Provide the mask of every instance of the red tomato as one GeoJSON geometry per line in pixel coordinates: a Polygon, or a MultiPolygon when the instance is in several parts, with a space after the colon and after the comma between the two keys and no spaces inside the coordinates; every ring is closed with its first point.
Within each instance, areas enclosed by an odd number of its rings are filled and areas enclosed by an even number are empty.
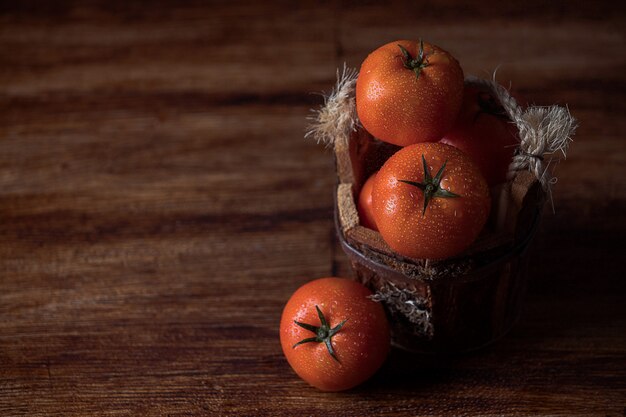
{"type": "Polygon", "coordinates": [[[401,40],[384,45],[370,54],[362,64],[356,85],[356,104],[358,116],[365,129],[378,139],[401,146],[428,141],[438,141],[453,125],[462,103],[464,79],[463,72],[457,60],[443,49],[425,42],[410,40],[401,40]]]}
{"type": "Polygon", "coordinates": [[[289,363],[296,373],[305,381],[323,391],[337,391],[349,389],[367,380],[377,371],[384,361],[390,348],[390,330],[383,307],[369,298],[372,292],[360,283],[342,278],[331,277],[314,280],[300,287],[292,296],[285,306],[280,323],[280,338],[283,351],[289,363]]]}
{"type": "Polygon", "coordinates": [[[372,191],[376,172],[368,178],[362,187],[359,196],[357,207],[360,220],[362,226],[374,230],[378,231],[376,225],[372,208],[372,191]]]}
{"type": "Polygon", "coordinates": [[[457,255],[469,246],[476,238],[487,220],[490,208],[490,199],[488,186],[480,171],[470,158],[457,148],[439,143],[422,143],[403,148],[395,154],[385,163],[376,176],[373,192],[373,207],[377,225],[383,238],[393,250],[404,256],[414,258],[443,259],[457,255]]]}
{"type": "Polygon", "coordinates": [[[486,89],[467,85],[465,89],[463,103],[460,114],[453,129],[445,135],[441,142],[457,147],[470,156],[479,167],[489,185],[492,186],[505,181],[509,165],[519,144],[519,140],[516,127],[511,121],[502,107],[494,97],[486,89]]]}

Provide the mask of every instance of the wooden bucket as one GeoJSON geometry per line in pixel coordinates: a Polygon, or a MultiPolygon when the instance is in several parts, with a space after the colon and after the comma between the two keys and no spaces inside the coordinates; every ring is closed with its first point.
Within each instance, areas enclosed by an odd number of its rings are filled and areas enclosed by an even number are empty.
{"type": "Polygon", "coordinates": [[[519,171],[511,182],[491,189],[492,209],[486,228],[471,247],[457,257],[440,261],[404,258],[391,250],[379,233],[360,225],[355,201],[365,180],[382,166],[386,159],[400,148],[377,140],[361,128],[357,128],[347,141],[334,141],[337,178],[335,198],[335,222],[339,240],[351,263],[356,279],[374,291],[374,298],[385,306],[390,319],[393,344],[406,350],[424,352],[459,352],[477,349],[489,344],[504,335],[518,319],[522,308],[527,279],[528,249],[537,229],[546,195],[536,177],[530,171],[519,171]]]}

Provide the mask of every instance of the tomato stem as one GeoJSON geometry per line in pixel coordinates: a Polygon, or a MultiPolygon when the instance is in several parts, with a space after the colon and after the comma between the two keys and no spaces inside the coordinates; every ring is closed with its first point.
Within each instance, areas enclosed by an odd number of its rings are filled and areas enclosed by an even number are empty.
{"type": "Polygon", "coordinates": [[[398,45],[402,53],[403,57],[403,64],[405,68],[412,70],[415,74],[417,80],[421,73],[421,71],[429,65],[427,56],[424,50],[423,40],[420,38],[420,46],[417,57],[413,58],[405,47],[399,44],[398,45]]]}
{"type": "Polygon", "coordinates": [[[306,338],[293,345],[295,349],[298,345],[315,342],[316,343],[324,343],[331,356],[338,362],[340,362],[332,346],[332,338],[343,326],[346,323],[347,319],[344,320],[332,329],[319,307],[316,304],[315,308],[316,308],[321,325],[319,327],[310,324],[299,322],[294,320],[294,323],[299,326],[316,334],[315,337],[306,338]]]}
{"type": "Polygon", "coordinates": [[[440,184],[447,161],[445,161],[436,174],[434,178],[432,176],[429,168],[426,162],[424,155],[422,155],[422,159],[424,174],[424,179],[422,183],[408,180],[397,180],[400,182],[419,188],[424,193],[424,198],[422,216],[424,216],[427,208],[431,200],[436,197],[439,198],[456,198],[461,196],[448,190],[441,188],[440,184]]]}

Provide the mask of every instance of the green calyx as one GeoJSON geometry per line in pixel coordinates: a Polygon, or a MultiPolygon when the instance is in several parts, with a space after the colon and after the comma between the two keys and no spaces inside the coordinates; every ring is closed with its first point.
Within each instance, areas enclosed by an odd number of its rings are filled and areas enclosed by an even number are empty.
{"type": "Polygon", "coordinates": [[[457,198],[461,196],[445,189],[441,188],[440,183],[447,161],[447,159],[438,171],[434,178],[432,176],[425,159],[424,155],[422,155],[422,159],[424,172],[424,179],[422,183],[406,180],[398,180],[400,182],[414,186],[422,190],[424,197],[423,210],[422,215],[425,215],[428,205],[433,198],[457,198]]]}
{"type": "Polygon", "coordinates": [[[412,70],[415,74],[417,79],[420,77],[421,71],[429,65],[427,56],[424,50],[423,40],[420,39],[420,46],[418,56],[414,58],[410,54],[404,46],[398,44],[403,56],[403,60],[402,61],[405,68],[412,70]]]}
{"type": "Polygon", "coordinates": [[[304,339],[295,344],[292,348],[296,348],[299,345],[306,343],[324,343],[333,359],[339,362],[332,345],[332,338],[343,326],[348,319],[344,320],[332,329],[318,306],[315,306],[321,323],[319,327],[310,324],[298,322],[294,320],[294,323],[299,326],[316,334],[316,336],[304,339]]]}

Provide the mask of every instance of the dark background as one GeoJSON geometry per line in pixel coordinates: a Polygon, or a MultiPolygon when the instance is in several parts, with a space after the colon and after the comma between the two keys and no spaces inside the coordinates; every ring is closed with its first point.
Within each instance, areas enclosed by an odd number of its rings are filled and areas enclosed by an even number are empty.
{"type": "Polygon", "coordinates": [[[626,193],[625,12],[618,2],[544,1],[458,2],[190,2],[24,2],[4,1],[0,3],[0,414],[37,416],[134,415],[338,415],[503,415],[624,416],[626,404],[626,323],[624,259],[626,193]],[[343,62],[356,67],[372,49],[391,40],[420,37],[442,46],[458,58],[466,73],[489,78],[497,67],[497,78],[535,103],[567,105],[580,124],[568,157],[555,168],[554,214],[547,208],[534,250],[526,309],[516,328],[494,346],[470,355],[446,357],[411,355],[394,349],[380,372],[364,385],[345,393],[320,393],[296,377],[283,357],[278,340],[278,323],[283,305],[296,288],[315,277],[350,273],[345,257],[337,245],[332,222],[333,157],[330,151],[303,138],[310,109],[322,104],[321,91],[329,91],[343,62]]]}

